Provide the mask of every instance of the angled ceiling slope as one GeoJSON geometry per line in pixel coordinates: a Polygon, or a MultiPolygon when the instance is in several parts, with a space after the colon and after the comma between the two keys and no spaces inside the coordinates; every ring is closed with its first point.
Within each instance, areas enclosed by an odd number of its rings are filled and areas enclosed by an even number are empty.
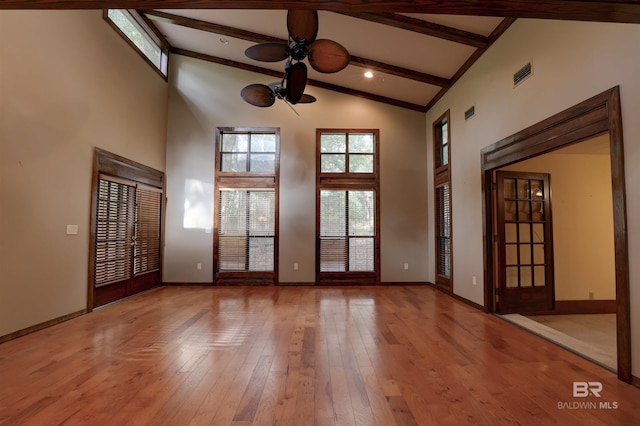
{"type": "Polygon", "coordinates": [[[335,0],[290,1],[252,0],[2,0],[0,9],[55,9],[148,8],[139,12],[172,45],[172,52],[272,76],[282,78],[283,64],[258,62],[245,57],[244,51],[257,43],[269,41],[287,41],[286,9],[319,9],[320,26],[318,37],[336,40],[349,51],[352,60],[347,68],[335,74],[321,74],[311,70],[307,84],[418,111],[427,111],[505,31],[517,18],[535,18],[640,23],[640,3],[615,0],[505,0],[480,2],[469,0],[446,2],[439,0],[335,0]],[[364,71],[373,71],[373,78],[363,78],[364,71]]]}

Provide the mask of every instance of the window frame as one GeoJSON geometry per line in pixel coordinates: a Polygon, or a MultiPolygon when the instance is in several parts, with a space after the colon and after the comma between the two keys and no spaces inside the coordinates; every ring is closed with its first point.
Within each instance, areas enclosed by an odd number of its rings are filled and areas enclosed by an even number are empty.
{"type": "MultiPolygon", "coordinates": [[[[213,284],[264,284],[269,285],[278,283],[279,257],[279,185],[280,151],[280,128],[272,127],[249,128],[245,127],[217,127],[215,139],[215,173],[214,204],[213,257],[213,284]],[[219,238],[220,220],[219,215],[221,191],[230,189],[251,190],[274,190],[274,248],[273,271],[218,271],[219,256],[218,251],[220,242],[219,238]],[[228,133],[245,134],[274,134],[276,139],[274,172],[222,172],[222,149],[223,135],[228,133]]],[[[251,152],[249,146],[247,152],[251,152]]]]}
{"type": "Polygon", "coordinates": [[[114,8],[110,9],[103,9],[103,18],[144,60],[166,81],[168,81],[170,53],[171,46],[166,39],[153,23],[143,14],[136,10],[130,9],[121,9],[114,8]],[[146,35],[150,39],[155,43],[160,50],[161,62],[159,65],[155,64],[120,28],[109,16],[109,10],[117,10],[122,11],[129,15],[135,23],[146,35]]]}
{"type": "Polygon", "coordinates": [[[433,124],[433,141],[434,153],[433,162],[434,184],[433,196],[434,204],[434,244],[435,262],[434,266],[435,272],[435,287],[440,290],[449,294],[453,294],[453,246],[452,205],[451,164],[451,127],[450,110],[446,110],[433,124]],[[442,225],[438,219],[445,214],[439,210],[439,203],[438,190],[444,186],[448,187],[448,225],[449,253],[449,276],[443,275],[439,273],[439,262],[441,255],[439,238],[443,232],[442,225]],[[442,139],[443,129],[446,125],[447,147],[447,153],[446,164],[443,160],[442,139]]]}
{"type": "MultiPolygon", "coordinates": [[[[316,285],[343,285],[347,284],[380,285],[380,186],[379,182],[380,170],[379,158],[380,136],[379,129],[350,129],[320,128],[316,131],[316,285]],[[321,194],[322,190],[342,190],[346,191],[371,190],[375,193],[374,206],[375,221],[374,226],[374,271],[351,271],[337,272],[321,271],[320,258],[321,234],[321,194]],[[321,135],[327,133],[364,134],[373,134],[374,138],[373,161],[373,173],[348,172],[348,159],[345,163],[345,172],[322,172],[321,165],[322,152],[321,147],[321,135]]],[[[349,156],[348,145],[344,155],[349,156]]],[[[348,232],[345,238],[349,239],[348,232]]]]}

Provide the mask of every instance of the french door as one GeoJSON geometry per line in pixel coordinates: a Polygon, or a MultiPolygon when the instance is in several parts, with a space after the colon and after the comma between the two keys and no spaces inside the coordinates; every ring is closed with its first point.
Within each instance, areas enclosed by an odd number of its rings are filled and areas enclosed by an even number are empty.
{"type": "Polygon", "coordinates": [[[503,314],[510,313],[529,313],[554,309],[553,245],[552,241],[550,179],[548,174],[497,171],[497,190],[498,216],[497,220],[498,262],[498,312],[503,314]]]}
{"type": "Polygon", "coordinates": [[[161,246],[163,191],[163,177],[162,173],[98,149],[96,150],[94,186],[92,193],[91,244],[88,310],[157,286],[161,284],[161,246]]]}

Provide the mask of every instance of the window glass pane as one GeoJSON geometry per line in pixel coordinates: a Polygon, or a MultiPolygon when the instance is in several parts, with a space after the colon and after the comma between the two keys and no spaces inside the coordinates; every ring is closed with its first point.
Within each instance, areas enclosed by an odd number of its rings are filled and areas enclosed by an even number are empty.
{"type": "Polygon", "coordinates": [[[530,197],[529,184],[529,180],[519,179],[517,180],[518,198],[521,199],[529,199],[530,197]]]}
{"type": "Polygon", "coordinates": [[[441,133],[442,131],[441,140],[441,144],[443,145],[447,145],[448,143],[448,122],[443,122],[441,126],[441,133]]]}
{"type": "Polygon", "coordinates": [[[505,242],[509,243],[513,243],[517,242],[517,225],[513,223],[506,223],[505,226],[505,242]]]}
{"type": "Polygon", "coordinates": [[[523,266],[525,267],[520,267],[520,286],[523,287],[530,287],[533,285],[532,278],[532,268],[529,266],[523,266]]]}
{"type": "Polygon", "coordinates": [[[321,157],[321,172],[326,173],[332,173],[345,172],[346,162],[344,154],[323,154],[321,157]]]}
{"type": "Polygon", "coordinates": [[[374,238],[349,238],[349,271],[374,271],[374,238]]]}
{"type": "Polygon", "coordinates": [[[518,220],[525,221],[527,221],[531,219],[530,210],[530,201],[518,201],[518,220]]]}
{"type": "Polygon", "coordinates": [[[506,285],[509,289],[510,288],[518,287],[518,268],[517,266],[515,267],[506,267],[506,285]]]}
{"type": "Polygon", "coordinates": [[[519,242],[524,243],[532,242],[531,241],[530,225],[527,223],[522,223],[520,224],[519,225],[519,242]]]}
{"type": "Polygon", "coordinates": [[[354,173],[373,173],[373,155],[363,154],[353,154],[349,156],[349,172],[354,173]]]}
{"type": "Polygon", "coordinates": [[[349,134],[349,153],[374,153],[374,134],[355,134],[351,133],[353,134],[349,134]]]}
{"type": "Polygon", "coordinates": [[[247,239],[246,237],[220,236],[218,244],[218,271],[244,271],[246,268],[246,249],[247,239]]]}
{"type": "Polygon", "coordinates": [[[230,133],[226,133],[222,135],[222,152],[247,152],[249,143],[249,134],[245,133],[241,134],[230,133]]]}
{"type": "Polygon", "coordinates": [[[513,244],[508,244],[505,246],[506,264],[509,265],[516,265],[518,264],[518,260],[517,245],[513,244]]]}
{"type": "Polygon", "coordinates": [[[320,194],[320,237],[331,236],[346,236],[346,191],[340,190],[322,190],[320,194]]]}
{"type": "Polygon", "coordinates": [[[527,244],[520,244],[519,246],[520,254],[520,258],[519,262],[522,266],[523,265],[531,264],[531,245],[527,244]]]}
{"type": "Polygon", "coordinates": [[[127,10],[113,9],[108,9],[108,17],[158,69],[162,69],[162,52],[159,45],[155,42],[130,14],[127,10]]]}
{"type": "Polygon", "coordinates": [[[531,183],[531,192],[532,198],[537,199],[542,199],[544,194],[543,193],[543,181],[541,180],[532,180],[531,183]]]}
{"type": "Polygon", "coordinates": [[[274,271],[274,238],[266,238],[262,237],[260,238],[249,238],[249,271],[274,271]]]}
{"type": "Polygon", "coordinates": [[[533,242],[540,243],[544,242],[545,241],[544,228],[544,224],[539,223],[535,223],[532,225],[533,233],[533,242]]]}
{"type": "Polygon", "coordinates": [[[515,185],[515,179],[505,178],[503,183],[504,187],[504,198],[508,198],[512,199],[516,197],[515,194],[516,194],[515,185]]]}
{"type": "Polygon", "coordinates": [[[222,154],[222,158],[221,171],[226,172],[247,172],[247,154],[222,154]]]}
{"type": "Polygon", "coordinates": [[[249,215],[250,225],[249,232],[251,236],[271,236],[275,235],[275,191],[249,191],[249,202],[250,210],[249,215]]]}
{"type": "Polygon", "coordinates": [[[544,244],[534,244],[533,247],[533,260],[534,264],[542,265],[545,264],[545,248],[544,244]]]}
{"type": "Polygon", "coordinates": [[[538,266],[534,267],[534,286],[545,286],[545,267],[543,266],[538,266]]]}
{"type": "Polygon", "coordinates": [[[271,133],[272,134],[251,134],[251,152],[276,152],[276,135],[271,133]]]}
{"type": "Polygon", "coordinates": [[[273,173],[275,170],[275,154],[251,154],[251,162],[250,166],[251,172],[266,172],[273,173]]]}
{"type": "Polygon", "coordinates": [[[375,224],[374,220],[375,214],[375,195],[374,191],[348,191],[348,198],[349,235],[356,236],[375,236],[375,224]]]}
{"type": "Polygon", "coordinates": [[[346,153],[346,134],[342,133],[340,134],[322,133],[320,137],[320,148],[322,153],[346,153]]]}

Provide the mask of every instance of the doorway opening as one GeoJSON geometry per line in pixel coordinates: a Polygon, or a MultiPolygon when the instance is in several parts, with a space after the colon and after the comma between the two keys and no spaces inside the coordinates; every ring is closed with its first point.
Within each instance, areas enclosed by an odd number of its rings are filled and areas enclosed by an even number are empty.
{"type": "Polygon", "coordinates": [[[501,168],[579,143],[602,134],[608,135],[610,158],[615,284],[615,317],[616,329],[617,369],[618,379],[631,383],[630,310],[626,224],[626,210],[623,148],[619,86],[608,90],[498,142],[482,150],[482,162],[484,197],[484,215],[485,305],[488,312],[495,313],[499,312],[503,294],[496,290],[500,278],[499,267],[505,263],[496,248],[499,244],[497,190],[493,186],[495,172],[501,168]]]}

